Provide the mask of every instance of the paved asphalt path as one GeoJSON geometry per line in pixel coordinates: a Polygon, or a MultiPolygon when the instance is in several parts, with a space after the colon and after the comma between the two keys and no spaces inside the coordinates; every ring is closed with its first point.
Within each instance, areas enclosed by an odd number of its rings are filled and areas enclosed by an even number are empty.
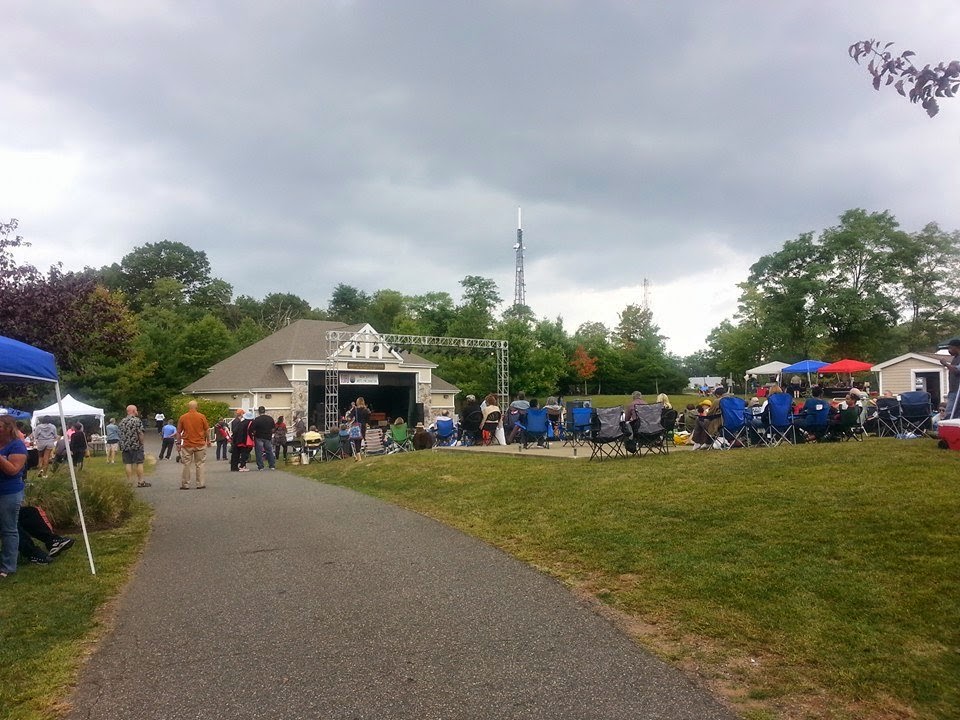
{"type": "Polygon", "coordinates": [[[119,604],[115,627],[86,665],[73,698],[72,719],[146,720],[205,719],[444,719],[729,719],[734,716],[698,686],[636,646],[607,621],[576,600],[563,586],[487,545],[429,519],[348,490],[312,482],[281,471],[229,473],[226,462],[208,461],[207,490],[179,491],[179,464],[161,460],[150,489],[138,490],[157,510],[145,554],[119,604]]]}

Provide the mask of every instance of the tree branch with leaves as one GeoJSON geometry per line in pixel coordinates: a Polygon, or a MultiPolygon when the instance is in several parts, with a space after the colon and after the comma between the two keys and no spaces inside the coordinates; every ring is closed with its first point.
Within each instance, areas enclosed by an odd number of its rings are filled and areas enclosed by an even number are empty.
{"type": "Polygon", "coordinates": [[[909,49],[896,56],[889,48],[895,43],[889,42],[881,46],[879,41],[871,39],[858,42],[850,46],[848,51],[852,59],[860,65],[861,58],[870,58],[867,68],[873,78],[874,89],[879,90],[881,85],[888,86],[892,84],[900,95],[909,98],[912,103],[920,103],[930,118],[940,112],[937,98],[954,97],[960,87],[960,61],[942,62],[933,68],[928,64],[919,70],[910,59],[916,54],[909,49]],[[909,86],[909,91],[904,89],[905,84],[909,86]]]}

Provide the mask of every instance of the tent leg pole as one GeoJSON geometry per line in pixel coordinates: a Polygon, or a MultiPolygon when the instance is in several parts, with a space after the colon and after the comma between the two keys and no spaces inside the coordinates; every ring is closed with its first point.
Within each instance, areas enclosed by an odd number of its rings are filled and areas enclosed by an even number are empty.
{"type": "MultiPolygon", "coordinates": [[[[91,572],[92,575],[96,575],[96,571],[93,556],[81,503],[76,475],[76,470],[73,461],[72,454],[67,443],[66,453],[75,499],[91,572]]],[[[64,434],[65,441],[66,443],[66,431],[67,427],[63,407],[60,387],[58,382],[54,383],[61,423],[64,434]]]]}

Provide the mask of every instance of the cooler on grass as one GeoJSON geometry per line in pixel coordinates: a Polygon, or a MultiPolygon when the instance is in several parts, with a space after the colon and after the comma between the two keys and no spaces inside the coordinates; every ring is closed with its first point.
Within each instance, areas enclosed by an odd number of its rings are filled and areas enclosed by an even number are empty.
{"type": "Polygon", "coordinates": [[[942,443],[946,443],[947,448],[953,450],[960,450],[960,419],[942,420],[938,425],[938,432],[941,439],[942,443]]]}

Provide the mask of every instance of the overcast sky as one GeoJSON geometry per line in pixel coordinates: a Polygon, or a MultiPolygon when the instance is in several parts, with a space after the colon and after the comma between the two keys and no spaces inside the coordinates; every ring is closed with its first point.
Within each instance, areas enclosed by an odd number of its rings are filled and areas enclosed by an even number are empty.
{"type": "Polygon", "coordinates": [[[523,206],[527,302],[540,317],[562,316],[570,333],[582,322],[600,320],[612,328],[626,303],[642,303],[642,279],[651,281],[651,306],[672,351],[683,355],[702,348],[711,328],[734,313],[738,289],[752,262],[803,232],[829,228],[846,209],[890,210],[910,232],[933,220],[948,230],[960,229],[960,99],[946,100],[933,120],[889,88],[875,93],[866,70],[849,60],[847,46],[866,37],[895,41],[897,50],[913,49],[920,64],[960,58],[960,5],[955,1],[703,2],[664,3],[598,0],[241,2],[140,0],[6,2],[0,70],[0,218],[16,217],[32,248],[24,257],[43,270],[60,259],[69,270],[115,263],[136,246],[169,238],[207,252],[215,275],[232,284],[237,295],[292,292],[324,308],[336,283],[415,294],[438,289],[459,298],[459,280],[469,273],[495,279],[506,302],[513,302],[517,206],[523,206]]]}

